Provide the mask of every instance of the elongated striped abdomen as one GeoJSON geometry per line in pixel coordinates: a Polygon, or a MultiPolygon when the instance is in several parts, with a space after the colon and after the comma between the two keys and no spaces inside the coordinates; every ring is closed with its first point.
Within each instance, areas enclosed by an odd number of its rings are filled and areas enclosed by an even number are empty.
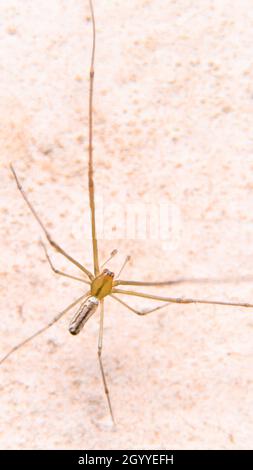
{"type": "Polygon", "coordinates": [[[82,303],[80,307],[75,315],[71,321],[69,327],[69,332],[74,335],[78,334],[81,330],[86,322],[95,312],[99,304],[99,300],[95,297],[93,296],[89,298],[89,299],[82,303]]]}

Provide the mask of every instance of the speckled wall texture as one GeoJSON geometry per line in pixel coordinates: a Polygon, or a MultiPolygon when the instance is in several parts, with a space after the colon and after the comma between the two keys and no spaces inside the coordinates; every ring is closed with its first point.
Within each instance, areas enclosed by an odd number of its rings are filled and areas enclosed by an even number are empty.
{"type": "MultiPolygon", "coordinates": [[[[253,79],[252,56],[253,32],[253,0],[95,0],[97,39],[94,115],[94,148],[96,193],[105,208],[110,208],[106,231],[98,242],[102,260],[116,247],[120,252],[107,266],[117,272],[127,254],[133,256],[122,277],[139,280],[163,280],[207,278],[225,280],[217,283],[184,283],[161,289],[151,288],[142,291],[172,295],[253,302],[253,144],[252,133],[253,79]],[[119,221],[127,208],[139,205],[156,209],[162,203],[173,209],[175,215],[167,244],[159,236],[129,236],[124,231],[119,235],[119,221]]],[[[252,449],[253,419],[253,340],[253,309],[199,305],[175,305],[141,318],[110,299],[105,309],[104,359],[117,425],[112,430],[103,392],[97,359],[98,315],[94,316],[76,338],[68,333],[69,314],[47,332],[15,354],[2,365],[0,391],[0,448],[93,448],[252,449]]],[[[39,241],[44,236],[19,195],[9,168],[10,161],[14,164],[26,190],[50,232],[73,256],[91,268],[87,180],[88,72],[91,49],[91,24],[88,0],[0,0],[0,182],[1,206],[0,210],[1,354],[49,321],[83,291],[82,284],[60,277],[50,271],[39,241]]],[[[63,258],[49,250],[57,268],[78,274],[63,258]]],[[[140,308],[147,307],[150,301],[130,298],[129,303],[140,308]]]]}

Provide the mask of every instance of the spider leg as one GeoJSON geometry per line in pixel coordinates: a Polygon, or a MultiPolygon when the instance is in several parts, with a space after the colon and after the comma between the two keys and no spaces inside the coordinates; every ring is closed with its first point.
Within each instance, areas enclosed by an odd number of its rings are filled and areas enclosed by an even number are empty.
{"type": "Polygon", "coordinates": [[[48,329],[54,324],[66,313],[72,308],[76,305],[88,295],[88,293],[86,293],[73,302],[66,308],[53,318],[47,325],[40,329],[36,332],[9,350],[9,351],[0,361],[0,365],[13,353],[29,342],[33,339],[41,334],[48,329]]]}
{"type": "Polygon", "coordinates": [[[108,405],[111,417],[113,424],[115,424],[110,396],[109,390],[108,388],[105,374],[102,359],[103,335],[103,331],[104,311],[104,301],[103,298],[100,302],[100,307],[101,305],[100,312],[100,322],[99,331],[98,348],[98,352],[97,350],[100,369],[103,383],[105,395],[106,395],[108,405]]]}
{"type": "Polygon", "coordinates": [[[167,302],[185,304],[195,303],[196,304],[211,304],[215,305],[234,306],[240,307],[253,308],[253,304],[249,303],[239,302],[228,302],[220,300],[213,300],[199,299],[179,297],[180,298],[172,297],[166,297],[137,292],[129,290],[126,291],[121,289],[117,289],[113,288],[111,293],[118,293],[133,296],[137,296],[147,298],[154,300],[159,300],[167,302]]]}
{"type": "Polygon", "coordinates": [[[29,200],[25,192],[22,187],[15,171],[12,165],[10,165],[11,170],[13,174],[18,188],[23,198],[28,206],[34,217],[37,221],[44,233],[48,241],[53,248],[60,253],[65,257],[71,262],[74,264],[88,276],[91,281],[94,277],[93,274],[77,261],[68,254],[52,239],[49,233],[44,225],[41,220],[38,214],[29,200]]]}
{"type": "Polygon", "coordinates": [[[55,268],[49,255],[47,249],[45,245],[41,240],[40,242],[44,250],[46,258],[53,272],[59,275],[76,280],[82,282],[86,284],[90,284],[89,281],[87,281],[83,279],[76,276],[71,275],[59,270],[55,268]]]}
{"type": "Polygon", "coordinates": [[[151,282],[146,281],[118,280],[114,281],[114,286],[126,285],[131,286],[161,286],[159,287],[166,286],[177,285],[186,283],[193,284],[207,284],[230,283],[237,283],[238,281],[243,282],[252,282],[253,278],[252,276],[246,276],[238,279],[233,277],[227,278],[214,279],[206,278],[181,278],[173,280],[167,281],[159,281],[161,282],[149,281],[151,282]]]}
{"type": "Polygon", "coordinates": [[[96,277],[99,273],[99,264],[98,247],[96,229],[95,206],[94,174],[93,163],[93,102],[94,80],[95,71],[94,68],[95,55],[96,39],[96,31],[95,18],[94,13],[93,4],[91,0],[89,2],[92,20],[92,48],[89,77],[90,75],[89,86],[88,126],[88,185],[89,193],[90,213],[91,217],[92,239],[93,257],[94,273],[96,277]]]}
{"type": "Polygon", "coordinates": [[[129,305],[116,296],[112,294],[110,296],[114,299],[116,300],[130,310],[135,313],[142,316],[142,315],[146,315],[153,312],[161,309],[167,307],[165,306],[171,305],[171,302],[168,302],[164,304],[151,309],[148,309],[144,311],[141,311],[134,308],[129,305]]]}

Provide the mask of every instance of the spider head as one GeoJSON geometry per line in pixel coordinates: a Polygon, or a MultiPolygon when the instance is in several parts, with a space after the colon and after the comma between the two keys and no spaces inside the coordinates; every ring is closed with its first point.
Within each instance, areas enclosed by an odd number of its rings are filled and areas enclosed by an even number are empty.
{"type": "Polygon", "coordinates": [[[91,286],[91,295],[94,296],[100,300],[111,293],[113,285],[113,283],[114,273],[108,270],[109,269],[105,269],[92,281],[91,286]]]}
{"type": "Polygon", "coordinates": [[[107,269],[104,269],[102,272],[103,275],[106,275],[112,278],[114,278],[114,273],[111,271],[107,269]]]}

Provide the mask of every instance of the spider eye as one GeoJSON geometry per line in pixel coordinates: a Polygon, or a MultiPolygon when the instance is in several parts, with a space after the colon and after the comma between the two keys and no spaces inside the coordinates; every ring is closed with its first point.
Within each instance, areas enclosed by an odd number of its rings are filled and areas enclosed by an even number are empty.
{"type": "Polygon", "coordinates": [[[104,269],[103,271],[103,275],[104,274],[108,275],[113,278],[114,277],[114,273],[107,269],[104,269]]]}

